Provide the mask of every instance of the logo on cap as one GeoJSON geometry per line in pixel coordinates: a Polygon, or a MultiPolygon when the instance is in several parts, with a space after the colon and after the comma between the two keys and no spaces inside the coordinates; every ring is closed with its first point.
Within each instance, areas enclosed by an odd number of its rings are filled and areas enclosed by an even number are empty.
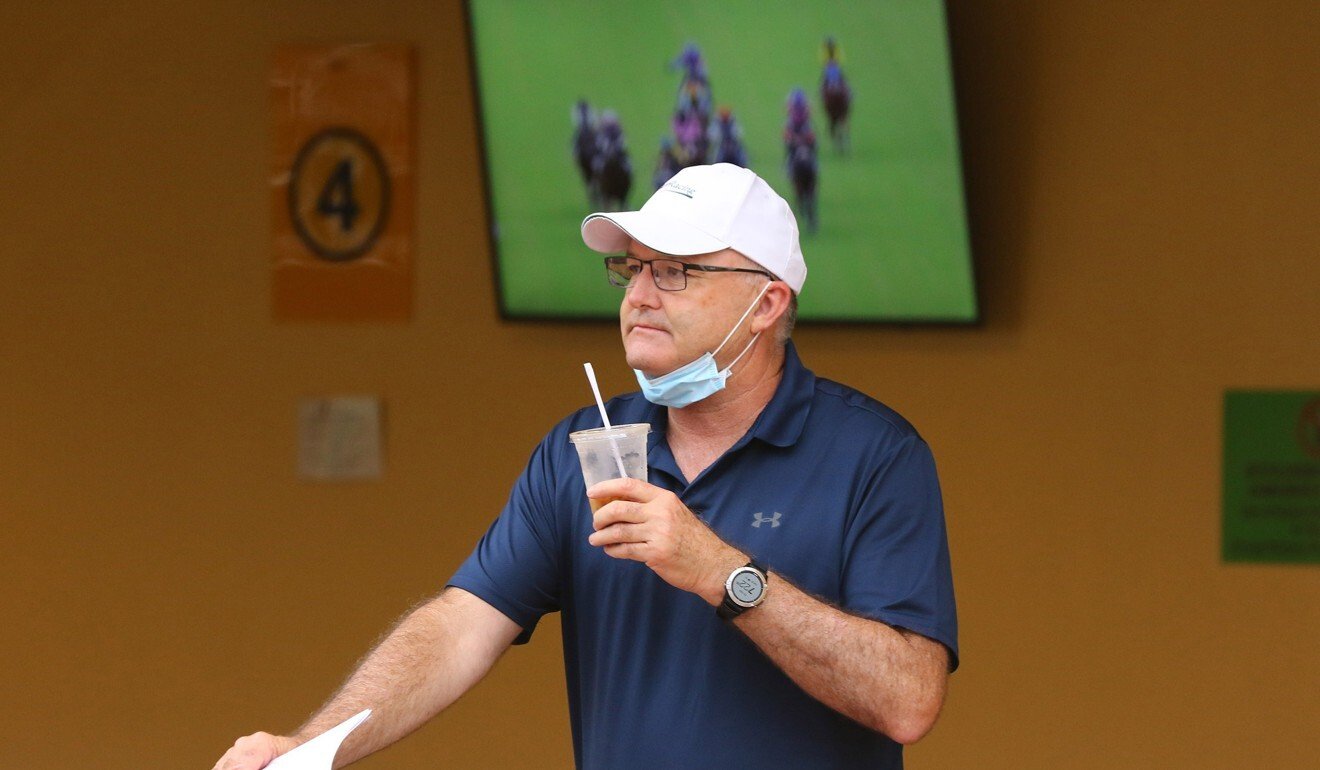
{"type": "Polygon", "coordinates": [[[693,198],[695,192],[694,188],[671,180],[664,185],[662,189],[682,195],[689,198],[693,198]]]}

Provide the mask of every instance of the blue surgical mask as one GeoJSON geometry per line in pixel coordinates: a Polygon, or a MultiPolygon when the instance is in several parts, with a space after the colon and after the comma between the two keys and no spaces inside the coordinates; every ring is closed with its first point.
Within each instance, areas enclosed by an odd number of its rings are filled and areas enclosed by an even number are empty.
{"type": "Polygon", "coordinates": [[[725,369],[720,371],[714,357],[725,345],[760,301],[771,284],[767,283],[716,349],[701,356],[693,361],[657,378],[649,379],[640,369],[634,371],[645,398],[652,403],[665,407],[682,408],[702,400],[723,389],[734,365],[748,352],[759,337],[759,331],[748,344],[725,369]]]}

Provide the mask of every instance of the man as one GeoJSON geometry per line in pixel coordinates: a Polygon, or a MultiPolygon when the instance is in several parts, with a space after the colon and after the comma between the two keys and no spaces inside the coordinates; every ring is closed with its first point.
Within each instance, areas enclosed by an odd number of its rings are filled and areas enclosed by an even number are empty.
{"type": "Polygon", "coordinates": [[[715,163],[728,163],[744,167],[748,166],[747,158],[741,125],[733,114],[728,106],[721,106],[717,111],[716,120],[712,122],[709,133],[709,144],[715,148],[715,163]]]}
{"type": "Polygon", "coordinates": [[[806,271],[789,205],[747,169],[724,164],[687,168],[675,176],[637,212],[591,215],[581,226],[586,245],[605,254],[611,282],[625,290],[619,316],[627,360],[643,389],[606,405],[615,423],[650,423],[650,481],[613,480],[585,489],[568,433],[601,424],[592,406],[558,424],[535,450],[506,507],[442,594],[404,618],[319,713],[291,739],[259,734],[240,739],[216,767],[256,767],[365,707],[376,710],[339,753],[348,762],[399,739],[437,713],[479,680],[509,644],[529,638],[541,614],[561,610],[574,746],[579,767],[656,767],[902,767],[901,745],[920,739],[932,727],[943,701],[948,674],[957,664],[955,615],[943,515],[933,462],[926,444],[899,415],[856,391],[816,377],[801,364],[788,335],[806,271]],[[592,516],[586,498],[610,501],[592,516]]]}

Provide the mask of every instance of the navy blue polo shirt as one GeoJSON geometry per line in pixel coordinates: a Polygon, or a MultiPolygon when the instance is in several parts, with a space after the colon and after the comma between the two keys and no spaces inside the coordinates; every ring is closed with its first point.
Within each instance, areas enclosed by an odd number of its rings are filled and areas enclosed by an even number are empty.
{"type": "MultiPolygon", "coordinates": [[[[901,746],[811,698],[698,596],[671,587],[640,562],[613,559],[588,543],[592,519],[570,431],[601,426],[595,407],[587,407],[558,424],[535,449],[506,506],[449,583],[477,595],[524,628],[518,642],[527,642],[542,614],[560,610],[574,748],[579,768],[901,768],[901,746]]],[[[613,423],[649,423],[650,483],[674,492],[724,539],[805,591],[851,613],[914,631],[945,644],[957,666],[956,616],[944,518],[934,463],[928,446],[902,416],[851,388],[817,377],[803,366],[790,342],[781,383],[769,404],[743,438],[695,479],[684,479],[666,442],[667,412],[635,393],[613,399],[606,405],[613,423]]]]}

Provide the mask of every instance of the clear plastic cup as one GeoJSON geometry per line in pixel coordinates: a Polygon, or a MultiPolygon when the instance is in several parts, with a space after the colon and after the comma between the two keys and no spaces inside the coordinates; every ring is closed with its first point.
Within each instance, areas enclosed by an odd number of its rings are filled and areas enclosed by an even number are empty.
{"type": "MultiPolygon", "coordinates": [[[[650,424],[628,424],[603,428],[589,429],[571,433],[569,437],[577,450],[585,483],[588,488],[599,482],[622,477],[628,477],[646,481],[648,477],[647,452],[647,436],[650,431],[650,424]]],[[[593,513],[612,499],[589,499],[593,513]]]]}

